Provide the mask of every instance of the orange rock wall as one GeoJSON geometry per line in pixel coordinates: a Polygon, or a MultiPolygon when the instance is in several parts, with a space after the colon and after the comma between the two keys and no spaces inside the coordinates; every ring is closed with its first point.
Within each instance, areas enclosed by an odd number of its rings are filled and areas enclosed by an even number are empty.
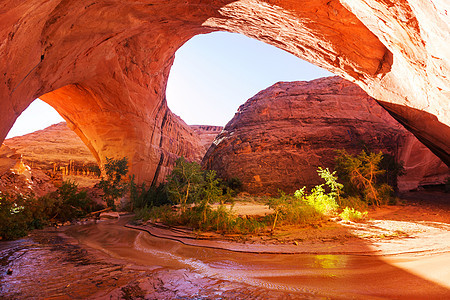
{"type": "Polygon", "coordinates": [[[406,176],[398,177],[398,187],[402,192],[428,184],[443,184],[450,174],[447,166],[394,119],[372,98],[356,85],[337,77],[328,77],[306,82],[280,82],[260,92],[240,106],[234,117],[216,138],[203,159],[204,167],[215,170],[219,176],[226,178],[238,177],[242,181],[244,190],[252,194],[263,195],[278,195],[280,190],[291,193],[304,186],[311,188],[324,182],[315,171],[320,167],[334,169],[336,150],[344,149],[353,154],[359,154],[362,150],[392,154],[397,161],[404,161],[406,176]]]}
{"type": "MultiPolygon", "coordinates": [[[[449,28],[447,3],[443,0],[424,1],[406,0],[397,1],[315,0],[300,1],[294,0],[220,0],[170,1],[148,0],[135,1],[123,0],[18,0],[4,0],[0,5],[0,131],[1,142],[20,114],[35,98],[40,97],[56,109],[86,144],[99,161],[103,162],[106,155],[128,156],[131,160],[131,171],[142,181],[161,181],[156,175],[164,150],[165,122],[172,119],[165,103],[165,91],[168,75],[176,50],[194,35],[221,30],[241,33],[273,45],[355,82],[377,99],[385,102],[388,109],[449,165],[450,150],[449,81],[449,54],[447,47],[449,28]]],[[[180,145],[175,149],[189,153],[193,147],[180,145]]],[[[171,138],[179,137],[178,133],[169,130],[171,138]]]]}

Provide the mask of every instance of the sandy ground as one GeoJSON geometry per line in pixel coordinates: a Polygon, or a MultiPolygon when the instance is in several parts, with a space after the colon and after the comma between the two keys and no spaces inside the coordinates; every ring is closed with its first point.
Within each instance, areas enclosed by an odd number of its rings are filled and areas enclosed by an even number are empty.
{"type": "MultiPolygon", "coordinates": [[[[435,192],[416,192],[401,195],[402,204],[391,206],[386,206],[369,210],[368,220],[357,223],[335,219],[317,225],[304,227],[292,226],[285,226],[276,229],[272,232],[266,232],[256,235],[224,235],[213,233],[203,233],[193,232],[185,228],[170,228],[163,225],[149,222],[140,226],[129,226],[132,228],[144,230],[155,236],[179,241],[185,244],[244,252],[267,253],[324,253],[347,254],[388,255],[407,253],[442,253],[450,251],[450,194],[435,192]]],[[[233,207],[233,211],[239,215],[264,215],[272,212],[267,206],[253,202],[249,203],[238,202],[233,207]]]]}

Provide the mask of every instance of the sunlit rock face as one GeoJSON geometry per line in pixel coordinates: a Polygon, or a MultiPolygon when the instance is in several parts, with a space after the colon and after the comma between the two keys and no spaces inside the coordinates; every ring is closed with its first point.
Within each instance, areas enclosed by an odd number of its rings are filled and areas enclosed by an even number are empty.
{"type": "Polygon", "coordinates": [[[6,0],[0,6],[0,118],[0,141],[2,141],[20,113],[36,98],[40,97],[55,108],[81,138],[100,162],[104,162],[106,156],[128,156],[131,163],[131,170],[139,181],[156,182],[170,165],[169,156],[189,153],[194,146],[182,142],[168,143],[184,135],[176,124],[169,131],[167,122],[176,118],[168,111],[165,99],[166,83],[176,50],[194,35],[221,30],[240,33],[276,46],[339,75],[355,82],[378,100],[448,164],[449,158],[449,70],[448,34],[449,29],[447,1],[391,1],[315,0],[310,1],[278,0],[158,1],[150,0],[134,1],[120,0],[78,1],[41,0],[19,1],[6,0]],[[164,147],[170,146],[175,152],[164,147]]]}
{"type": "Polygon", "coordinates": [[[33,169],[40,169],[49,172],[58,171],[62,168],[67,168],[71,165],[78,170],[88,169],[91,166],[96,166],[97,162],[87,147],[73,131],[69,128],[65,122],[61,122],[50,126],[42,130],[39,130],[29,134],[8,139],[4,141],[4,144],[20,153],[24,162],[33,169]]]}
{"type": "Polygon", "coordinates": [[[325,182],[316,173],[318,167],[326,167],[333,168],[337,149],[346,149],[349,153],[358,154],[362,150],[388,153],[406,162],[407,182],[399,182],[400,189],[412,189],[427,180],[435,180],[429,184],[443,183],[448,175],[448,167],[396,121],[372,98],[356,85],[338,77],[329,77],[306,82],[280,82],[257,94],[240,107],[234,117],[214,141],[203,160],[204,167],[216,170],[220,176],[227,178],[236,177],[241,178],[245,190],[253,194],[278,194],[280,190],[287,192],[293,192],[303,186],[311,187],[325,182]],[[436,174],[435,178],[424,178],[426,174],[436,174]]]}
{"type": "Polygon", "coordinates": [[[206,152],[209,148],[216,137],[223,129],[223,127],[222,126],[202,125],[190,125],[190,128],[194,130],[194,131],[200,138],[201,142],[205,149],[205,151],[202,156],[203,157],[206,152]]]}
{"type": "Polygon", "coordinates": [[[42,196],[56,189],[50,182],[50,178],[43,172],[39,170],[33,170],[26,164],[24,162],[20,153],[4,144],[0,145],[0,191],[4,193],[18,193],[27,194],[32,193],[38,196],[42,196]]]}

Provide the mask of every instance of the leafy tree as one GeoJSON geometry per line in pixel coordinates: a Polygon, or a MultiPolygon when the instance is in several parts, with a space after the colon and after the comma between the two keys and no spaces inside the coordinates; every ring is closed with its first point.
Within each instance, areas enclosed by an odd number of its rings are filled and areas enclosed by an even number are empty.
{"type": "Polygon", "coordinates": [[[213,170],[207,170],[204,174],[204,183],[202,189],[202,199],[200,203],[200,207],[202,212],[203,223],[206,221],[206,214],[208,207],[210,203],[218,202],[222,195],[222,190],[220,187],[220,181],[216,177],[216,172],[213,170]]]}
{"type": "Polygon", "coordinates": [[[380,204],[388,201],[393,190],[388,184],[378,184],[378,178],[385,173],[385,170],[380,169],[380,163],[383,157],[383,152],[367,154],[364,150],[359,155],[355,156],[349,154],[344,150],[339,150],[336,159],[336,168],[339,175],[344,180],[346,189],[345,188],[346,193],[350,196],[358,195],[367,203],[379,206],[380,204]]]}
{"type": "Polygon", "coordinates": [[[124,195],[128,189],[128,182],[124,181],[125,176],[128,172],[128,160],[126,157],[119,159],[115,159],[106,157],[106,162],[104,166],[106,176],[101,178],[100,185],[104,193],[103,198],[106,202],[107,206],[113,208],[114,211],[116,209],[115,202],[118,199],[124,196],[124,195]]]}
{"type": "Polygon", "coordinates": [[[176,161],[175,165],[171,173],[167,178],[167,187],[169,198],[176,203],[180,204],[182,212],[185,212],[186,204],[190,202],[194,202],[193,199],[195,199],[196,194],[204,182],[203,173],[199,164],[194,162],[189,162],[183,157],[179,157],[176,161]]]}
{"type": "Polygon", "coordinates": [[[336,174],[336,171],[335,171],[331,173],[328,168],[324,169],[323,170],[320,166],[317,171],[320,177],[325,180],[325,183],[330,187],[331,191],[332,192],[328,194],[331,196],[335,196],[339,204],[341,204],[340,197],[341,192],[343,188],[343,184],[337,182],[338,177],[334,175],[336,174]]]}

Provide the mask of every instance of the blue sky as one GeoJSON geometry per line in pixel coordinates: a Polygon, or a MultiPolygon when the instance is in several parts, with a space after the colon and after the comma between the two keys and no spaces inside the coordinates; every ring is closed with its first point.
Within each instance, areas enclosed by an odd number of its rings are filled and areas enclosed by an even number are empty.
{"type": "MultiPolygon", "coordinates": [[[[256,40],[248,38],[242,35],[222,32],[211,33],[211,34],[195,36],[176,52],[175,61],[170,73],[166,94],[169,107],[188,124],[218,125],[223,126],[232,118],[238,107],[255,94],[279,81],[286,81],[309,80],[334,75],[326,71],[277,48],[256,40]]],[[[29,133],[63,121],[56,111],[40,100],[36,100],[22,113],[9,133],[8,138],[29,133]]]]}

